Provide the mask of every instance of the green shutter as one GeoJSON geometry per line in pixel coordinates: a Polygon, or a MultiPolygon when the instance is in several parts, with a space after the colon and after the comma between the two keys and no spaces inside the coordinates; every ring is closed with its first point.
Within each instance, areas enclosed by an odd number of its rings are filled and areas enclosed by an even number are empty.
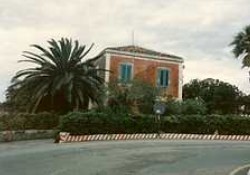
{"type": "Polygon", "coordinates": [[[158,69],[157,72],[157,85],[161,87],[166,87],[168,86],[169,78],[169,71],[165,69],[158,69]]]}
{"type": "Polygon", "coordinates": [[[131,80],[132,68],[132,66],[131,65],[127,65],[127,73],[126,71],[127,75],[126,74],[127,77],[126,78],[127,82],[131,80]]]}
{"type": "Polygon", "coordinates": [[[164,79],[165,83],[164,81],[164,86],[168,86],[169,78],[169,71],[167,70],[165,70],[165,74],[164,79]]]}
{"type": "Polygon", "coordinates": [[[121,64],[120,67],[120,81],[124,83],[125,83],[131,80],[132,76],[132,65],[128,64],[121,64]]]}
{"type": "Polygon", "coordinates": [[[160,86],[161,84],[161,70],[159,68],[157,71],[157,86],[160,86]]]}
{"type": "Polygon", "coordinates": [[[126,65],[123,65],[123,63],[120,67],[120,78],[121,82],[127,81],[126,80],[126,65]]]}
{"type": "Polygon", "coordinates": [[[165,71],[163,70],[161,70],[161,86],[164,86],[165,84],[165,71]]]}

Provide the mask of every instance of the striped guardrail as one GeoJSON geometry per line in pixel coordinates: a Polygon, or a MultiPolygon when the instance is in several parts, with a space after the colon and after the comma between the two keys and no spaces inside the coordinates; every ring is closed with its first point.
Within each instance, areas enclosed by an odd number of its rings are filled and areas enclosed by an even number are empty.
{"type": "Polygon", "coordinates": [[[157,133],[151,134],[105,134],[85,135],[70,135],[70,133],[62,132],[60,132],[60,139],[59,143],[76,142],[97,141],[119,140],[154,140],[158,139],[163,140],[226,140],[231,141],[229,140],[236,141],[250,141],[250,135],[216,135],[196,134],[177,134],[171,133],[155,134],[157,133]]]}

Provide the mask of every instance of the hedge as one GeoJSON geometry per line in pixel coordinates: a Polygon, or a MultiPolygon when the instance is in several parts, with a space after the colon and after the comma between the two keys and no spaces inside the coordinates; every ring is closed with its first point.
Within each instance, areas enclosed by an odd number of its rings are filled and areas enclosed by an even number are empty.
{"type": "Polygon", "coordinates": [[[250,134],[250,118],[246,117],[237,116],[233,116],[227,115],[228,116],[212,115],[178,115],[166,116],[162,117],[161,122],[157,124],[154,120],[153,116],[133,116],[126,114],[108,114],[100,112],[74,113],[75,112],[67,114],[61,117],[60,121],[59,130],[63,132],[68,132],[73,135],[84,134],[103,134],[107,133],[111,134],[128,133],[155,133],[159,132],[172,133],[182,133],[205,134],[213,134],[218,131],[219,134],[235,134],[237,135],[250,134]]]}
{"type": "Polygon", "coordinates": [[[128,115],[129,114],[110,114],[99,112],[93,112],[81,113],[77,112],[79,113],[70,113],[66,115],[61,117],[60,123],[59,127],[60,131],[69,132],[73,134],[86,134],[109,133],[134,133],[135,131],[145,133],[151,132],[155,132],[156,131],[154,127],[156,127],[151,123],[153,122],[153,118],[146,117],[134,118],[133,117],[128,115]]]}
{"type": "Polygon", "coordinates": [[[159,132],[172,133],[185,133],[214,134],[217,130],[219,134],[234,134],[239,135],[250,134],[250,118],[234,115],[179,115],[163,116],[160,123],[156,123],[153,116],[148,115],[136,116],[129,115],[125,112],[121,113],[116,113],[108,111],[101,111],[99,112],[94,111],[90,112],[73,112],[60,117],[60,121],[58,115],[44,112],[45,113],[31,114],[27,113],[11,114],[5,114],[0,116],[0,130],[23,130],[34,129],[38,130],[53,129],[58,129],[64,132],[68,132],[75,135],[78,134],[100,134],[111,133],[109,134],[118,133],[155,133],[159,132]]]}
{"type": "Polygon", "coordinates": [[[24,113],[8,114],[4,114],[0,116],[0,131],[3,130],[22,130],[35,129],[40,130],[53,129],[57,128],[59,121],[59,116],[55,114],[46,112],[41,113],[34,114],[28,113],[24,113]]]}
{"type": "Polygon", "coordinates": [[[192,114],[202,115],[206,114],[207,110],[206,105],[202,100],[198,99],[187,99],[183,101],[175,101],[173,100],[166,102],[166,110],[165,115],[194,115],[192,114]]]}

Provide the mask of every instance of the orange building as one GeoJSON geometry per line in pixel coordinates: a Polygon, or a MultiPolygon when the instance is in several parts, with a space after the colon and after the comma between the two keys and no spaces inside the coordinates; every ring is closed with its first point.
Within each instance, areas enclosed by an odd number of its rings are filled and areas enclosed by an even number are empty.
{"type": "Polygon", "coordinates": [[[182,93],[183,71],[183,58],[177,56],[159,52],[151,50],[136,46],[125,46],[123,47],[119,47],[107,48],[103,50],[100,54],[100,58],[97,62],[97,67],[105,69],[110,70],[110,72],[106,72],[102,75],[105,79],[106,82],[116,81],[117,80],[122,83],[127,83],[132,80],[136,78],[147,82],[153,85],[163,89],[164,95],[171,96],[180,100],[182,99],[182,93]]]}

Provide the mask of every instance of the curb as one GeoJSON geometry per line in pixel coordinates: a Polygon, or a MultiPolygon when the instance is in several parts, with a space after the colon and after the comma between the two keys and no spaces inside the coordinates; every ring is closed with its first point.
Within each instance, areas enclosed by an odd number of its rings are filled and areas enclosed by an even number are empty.
{"type": "Polygon", "coordinates": [[[59,143],[81,142],[92,141],[98,141],[119,140],[157,140],[155,139],[162,140],[217,140],[238,141],[250,141],[250,135],[216,135],[196,134],[176,134],[172,133],[156,134],[157,133],[149,134],[145,134],[141,133],[135,134],[105,134],[85,135],[70,135],[70,133],[64,132],[60,132],[59,134],[60,138],[59,143]]]}
{"type": "MultiPolygon", "coordinates": [[[[250,164],[247,165],[245,165],[237,168],[231,172],[230,173],[229,175],[236,175],[245,169],[247,170],[245,171],[250,170],[250,164]]],[[[248,175],[247,173],[246,175],[248,175]]]]}

